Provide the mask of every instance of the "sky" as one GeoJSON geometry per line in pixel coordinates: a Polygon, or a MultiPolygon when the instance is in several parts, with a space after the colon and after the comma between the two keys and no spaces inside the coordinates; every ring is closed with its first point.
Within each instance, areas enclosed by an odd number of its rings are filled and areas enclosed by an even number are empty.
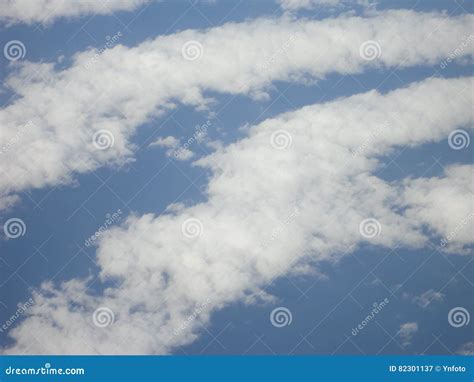
{"type": "Polygon", "coordinates": [[[473,5],[467,1],[280,0],[276,1],[105,1],[7,1],[0,11],[1,78],[0,109],[0,348],[1,354],[411,354],[473,354],[474,342],[471,315],[474,310],[472,105],[473,5]]]}

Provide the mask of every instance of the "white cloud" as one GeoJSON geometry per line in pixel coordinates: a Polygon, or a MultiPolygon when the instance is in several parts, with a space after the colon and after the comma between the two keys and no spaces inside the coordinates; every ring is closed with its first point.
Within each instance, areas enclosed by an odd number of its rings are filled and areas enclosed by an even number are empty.
{"type": "MultiPolygon", "coordinates": [[[[470,99],[471,78],[431,79],[383,95],[373,91],[324,104],[308,106],[263,122],[249,129],[247,137],[199,160],[197,164],[213,171],[207,189],[208,201],[190,207],[174,206],[164,215],[130,216],[123,226],[114,228],[102,235],[97,254],[103,280],[113,280],[116,286],[108,288],[101,297],[87,294],[87,281],[73,280],[57,289],[48,284],[43,292],[35,295],[36,304],[30,310],[31,316],[10,333],[17,343],[6,353],[169,353],[177,346],[192,342],[198,335],[198,322],[207,323],[212,312],[236,301],[250,301],[273,279],[311,262],[333,261],[348,250],[366,242],[387,247],[398,246],[421,247],[430,239],[424,234],[426,227],[436,226],[438,222],[427,219],[419,221],[406,216],[398,194],[402,184],[388,183],[373,175],[380,163],[378,158],[399,146],[416,146],[445,139],[452,129],[472,123],[470,99]],[[92,312],[100,306],[108,307],[115,313],[115,323],[105,328],[96,328],[91,321],[92,312]],[[382,228],[379,234],[370,239],[360,235],[359,223],[366,218],[376,218],[382,228]],[[208,299],[212,302],[184,331],[174,334],[194,311],[208,299]],[[372,142],[354,157],[353,150],[368,141],[372,142]],[[383,133],[375,135],[371,131],[382,124],[387,126],[383,133]]],[[[413,322],[401,326],[400,336],[407,345],[416,329],[413,322]]],[[[463,172],[455,169],[448,176],[464,176],[463,172]]]]}
{"type": "Polygon", "coordinates": [[[399,330],[396,334],[400,337],[402,346],[406,347],[410,345],[413,337],[414,335],[418,330],[418,324],[415,322],[408,322],[401,325],[399,330]]]}
{"type": "Polygon", "coordinates": [[[366,8],[375,8],[376,2],[372,0],[278,0],[279,3],[282,8],[287,11],[296,11],[302,9],[310,10],[314,9],[323,8],[329,8],[331,9],[348,7],[349,6],[353,8],[355,6],[362,6],[366,8]]]}
{"type": "Polygon", "coordinates": [[[19,23],[27,23],[25,24],[39,23],[47,25],[52,23],[55,20],[62,17],[79,17],[87,15],[100,14],[98,15],[108,14],[119,11],[127,11],[132,10],[143,4],[147,0],[82,0],[78,1],[58,0],[3,0],[0,9],[0,20],[8,25],[19,23]]]}
{"type": "Polygon", "coordinates": [[[172,136],[168,136],[166,137],[160,137],[150,144],[150,146],[155,146],[167,148],[176,148],[178,147],[180,143],[178,139],[172,136]]]}
{"type": "MultiPolygon", "coordinates": [[[[72,66],[63,70],[56,70],[53,63],[35,63],[16,61],[11,67],[17,68],[5,83],[19,98],[0,110],[0,148],[8,145],[18,133],[18,126],[28,124],[28,133],[21,136],[21,144],[12,145],[7,152],[2,154],[2,170],[0,178],[0,200],[28,189],[67,183],[73,179],[75,173],[91,172],[101,166],[132,160],[135,147],[130,142],[137,127],[173,108],[179,103],[206,109],[211,102],[205,95],[207,91],[249,95],[258,99],[265,96],[273,81],[305,81],[309,77],[319,79],[332,72],[353,74],[362,72],[365,68],[400,67],[435,63],[446,57],[465,35],[469,34],[473,19],[471,15],[452,17],[434,13],[426,14],[409,11],[387,11],[370,18],[342,17],[320,21],[281,19],[260,19],[239,24],[231,23],[204,31],[190,30],[144,42],[133,49],[118,45],[106,50],[96,59],[96,50],[77,53],[72,66]],[[363,58],[358,49],[367,39],[377,41],[381,48],[380,58],[370,61],[363,58]],[[101,130],[113,136],[113,145],[106,150],[99,150],[92,140],[95,133],[101,130]],[[191,47],[196,50],[181,52],[188,41],[198,41],[191,47]]],[[[471,45],[459,58],[468,57],[472,52],[471,45]]]]}
{"type": "Polygon", "coordinates": [[[469,251],[473,242],[474,211],[472,207],[473,195],[473,174],[474,167],[470,165],[457,165],[446,167],[443,177],[410,179],[404,183],[403,199],[402,203],[407,206],[406,216],[413,221],[417,221],[421,224],[428,224],[435,234],[441,238],[437,245],[449,252],[461,253],[469,251]]]}
{"type": "Polygon", "coordinates": [[[410,295],[404,293],[404,297],[410,299],[419,306],[424,309],[428,307],[431,304],[435,302],[441,302],[443,301],[445,296],[443,293],[434,291],[433,289],[430,289],[419,295],[411,297],[410,295]]]}

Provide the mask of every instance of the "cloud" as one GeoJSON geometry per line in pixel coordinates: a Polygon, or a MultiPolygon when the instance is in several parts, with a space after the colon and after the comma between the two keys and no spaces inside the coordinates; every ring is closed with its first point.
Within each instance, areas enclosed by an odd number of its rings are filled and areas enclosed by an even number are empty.
{"type": "MultiPolygon", "coordinates": [[[[118,165],[131,160],[136,149],[131,142],[136,129],[144,123],[182,104],[206,110],[213,102],[206,94],[212,92],[247,95],[259,99],[266,96],[274,81],[305,81],[323,78],[330,73],[355,74],[367,68],[407,67],[417,65],[431,65],[448,56],[464,35],[469,34],[473,19],[471,15],[451,17],[442,14],[405,11],[387,11],[368,18],[343,16],[323,21],[281,19],[259,19],[243,23],[230,23],[204,31],[190,30],[146,41],[131,49],[119,44],[99,52],[93,49],[75,54],[71,67],[59,71],[53,63],[12,62],[12,72],[4,84],[18,96],[12,103],[0,110],[0,147],[9,147],[1,155],[0,200],[29,189],[70,183],[76,174],[89,172],[105,165],[118,165]],[[376,41],[380,49],[373,58],[360,48],[366,41],[376,41]],[[27,126],[26,133],[19,135],[20,126],[27,126]]],[[[459,58],[467,57],[473,52],[470,45],[459,58]]]]}
{"type": "Polygon", "coordinates": [[[185,147],[180,148],[180,142],[177,138],[170,136],[165,138],[161,137],[156,140],[150,144],[150,147],[156,146],[158,147],[169,148],[166,151],[166,155],[175,159],[183,161],[191,159],[195,155],[192,151],[185,147]]]}
{"type": "Polygon", "coordinates": [[[344,8],[350,6],[353,10],[354,6],[361,6],[367,8],[375,8],[376,2],[372,0],[279,0],[278,2],[283,9],[287,11],[296,11],[302,9],[311,10],[321,8],[327,8],[331,9],[344,8]]]}
{"type": "Polygon", "coordinates": [[[44,25],[48,25],[58,18],[65,17],[69,18],[97,14],[101,15],[108,14],[119,11],[130,11],[145,3],[145,0],[82,0],[78,1],[58,0],[37,0],[33,1],[27,0],[4,0],[0,9],[0,20],[8,25],[19,23],[31,24],[36,23],[40,23],[44,25]]]}
{"type": "MultiPolygon", "coordinates": [[[[121,353],[158,354],[171,352],[178,346],[191,343],[199,334],[199,323],[207,324],[212,312],[236,301],[250,301],[272,280],[310,263],[333,262],[357,246],[368,243],[385,247],[403,246],[417,248],[425,245],[430,239],[425,232],[437,225],[436,220],[411,221],[398,195],[403,183],[389,183],[373,175],[385,155],[400,146],[414,147],[445,139],[452,129],[472,124],[470,98],[471,78],[430,79],[384,94],[373,91],[323,104],[318,104],[280,115],[249,128],[247,137],[220,149],[194,163],[211,171],[206,201],[189,207],[175,206],[163,215],[130,216],[122,226],[113,228],[101,236],[97,254],[101,280],[113,283],[100,295],[90,295],[86,280],[72,280],[58,287],[48,284],[34,296],[36,303],[27,319],[10,332],[16,344],[4,352],[10,353],[121,353]],[[100,307],[106,307],[114,313],[114,323],[105,328],[99,328],[92,323],[93,312],[100,307]],[[178,336],[174,333],[207,300],[211,301],[178,336]],[[381,134],[372,133],[381,125],[385,126],[381,134]],[[367,220],[373,227],[362,227],[367,220]]],[[[412,323],[402,326],[400,334],[406,343],[415,329],[412,323]]],[[[455,167],[449,177],[465,176],[455,167]]],[[[444,207],[450,209],[449,200],[444,200],[444,207]]]]}
{"type": "Polygon", "coordinates": [[[440,249],[450,252],[460,253],[464,252],[469,253],[473,242],[472,236],[474,216],[474,209],[468,207],[472,205],[473,188],[472,183],[474,166],[470,165],[456,165],[445,168],[443,177],[411,179],[404,181],[403,204],[407,206],[406,216],[413,221],[417,221],[421,224],[427,223],[437,236],[441,236],[441,240],[437,244],[440,249]]]}
{"type": "Polygon", "coordinates": [[[405,298],[409,298],[415,303],[424,309],[434,302],[441,302],[443,301],[445,296],[443,293],[434,291],[433,289],[430,289],[421,294],[417,296],[409,297],[411,296],[407,294],[403,294],[405,298]]]}
{"type": "Polygon", "coordinates": [[[399,331],[397,332],[397,336],[399,336],[401,340],[403,348],[404,347],[406,347],[410,345],[414,334],[418,331],[418,324],[415,322],[408,322],[401,325],[399,331]]]}

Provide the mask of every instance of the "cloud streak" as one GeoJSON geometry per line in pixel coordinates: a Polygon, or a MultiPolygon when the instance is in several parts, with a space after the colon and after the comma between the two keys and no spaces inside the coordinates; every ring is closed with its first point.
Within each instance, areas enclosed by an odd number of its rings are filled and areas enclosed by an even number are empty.
{"type": "MultiPolygon", "coordinates": [[[[186,208],[181,206],[164,215],[130,216],[122,226],[113,228],[101,236],[97,256],[102,281],[114,281],[100,296],[89,294],[86,280],[72,280],[57,287],[47,283],[34,297],[36,303],[29,311],[29,317],[11,332],[16,345],[4,351],[8,353],[59,353],[158,354],[172,352],[176,347],[190,343],[199,336],[198,323],[207,323],[212,312],[236,301],[253,301],[267,284],[300,265],[336,260],[363,243],[370,243],[384,247],[403,246],[416,248],[426,245],[430,238],[425,231],[443,231],[436,219],[413,220],[400,192],[411,195],[415,182],[388,183],[374,175],[383,156],[400,146],[414,147],[445,139],[453,129],[472,124],[470,99],[471,78],[431,79],[385,94],[373,91],[323,104],[309,106],[265,121],[249,129],[247,137],[199,160],[197,164],[213,171],[207,189],[208,201],[186,208]],[[97,307],[106,307],[114,313],[114,323],[104,328],[96,327],[90,319],[97,307]],[[370,237],[361,235],[359,225],[366,218],[376,219],[382,230],[370,237]],[[272,137],[283,130],[291,139],[291,143],[275,147],[272,137]],[[373,142],[354,158],[353,151],[370,138],[373,142]],[[385,132],[374,136],[371,130],[383,123],[389,125],[385,132]],[[211,303],[197,315],[192,314],[209,299],[211,303]],[[189,323],[178,337],[174,333],[184,322],[189,323]]],[[[464,166],[454,166],[442,177],[420,182],[425,187],[437,187],[436,182],[454,182],[454,188],[466,174],[464,166]]],[[[440,198],[438,208],[450,210],[456,202],[440,198]]],[[[426,208],[425,204],[409,197],[410,208],[426,208]]],[[[406,335],[403,342],[410,343],[406,335]]]]}

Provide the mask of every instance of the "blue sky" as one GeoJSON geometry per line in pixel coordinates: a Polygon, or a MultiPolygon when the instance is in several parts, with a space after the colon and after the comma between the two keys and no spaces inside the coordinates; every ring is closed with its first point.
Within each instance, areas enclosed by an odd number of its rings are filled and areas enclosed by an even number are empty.
{"type": "MultiPolygon", "coordinates": [[[[369,163],[361,174],[370,173],[385,183],[375,186],[374,202],[362,200],[368,219],[375,210],[382,218],[387,204],[400,220],[380,219],[383,234],[395,232],[376,241],[355,239],[335,222],[318,218],[320,208],[306,203],[296,219],[304,219],[304,229],[290,222],[280,232],[274,256],[282,271],[273,270],[271,262],[248,269],[239,267],[240,259],[232,254],[231,261],[243,280],[260,279],[234,286],[211,279],[200,297],[189,291],[181,293],[176,306],[167,303],[165,287],[154,285],[128,289],[121,284],[128,270],[115,271],[124,257],[131,268],[161,254],[175,237],[168,238],[161,224],[170,224],[167,216],[188,216],[187,209],[203,205],[216,220],[204,220],[204,235],[214,233],[212,224],[232,206],[252,218],[257,207],[234,199],[237,194],[249,195],[259,190],[258,181],[250,184],[244,164],[233,171],[245,174],[225,199],[226,184],[217,184],[220,172],[211,166],[196,165],[196,159],[207,158],[225,174],[238,160],[255,152],[255,161],[280,161],[249,147],[227,163],[225,148],[251,144],[251,128],[287,112],[295,112],[307,105],[318,105],[377,89],[381,99],[393,91],[434,78],[447,81],[466,78],[465,88],[472,89],[472,41],[457,59],[441,70],[440,63],[471,31],[441,25],[446,41],[426,40],[426,51],[407,64],[382,43],[382,65],[317,73],[300,69],[289,70],[294,77],[276,74],[267,85],[244,92],[228,90],[225,82],[202,92],[213,100],[209,104],[177,94],[169,99],[175,106],[158,113],[148,112],[144,121],[137,117],[136,130],[123,136],[130,153],[107,151],[111,156],[84,170],[67,172],[46,182],[44,172],[20,188],[0,183],[0,196],[17,195],[18,201],[0,211],[0,220],[21,219],[27,228],[23,237],[0,239],[0,322],[11,322],[0,334],[0,342],[5,353],[91,353],[128,352],[115,343],[124,330],[139,343],[144,333],[155,340],[132,348],[134,353],[220,354],[448,354],[472,351],[472,323],[455,327],[447,320],[453,307],[473,313],[472,219],[465,225],[459,222],[472,211],[472,144],[458,151],[449,146],[448,133],[460,128],[471,138],[472,116],[466,115],[467,123],[456,113],[442,122],[444,135],[432,133],[439,125],[428,126],[431,113],[418,115],[420,126],[410,118],[405,137],[386,144],[382,139],[370,160],[379,162],[373,167],[369,163]],[[178,146],[149,145],[160,138],[173,137],[184,143],[202,124],[208,124],[206,138],[191,143],[192,160],[177,160],[166,153],[178,146]],[[424,205],[424,200],[444,186],[436,182],[445,178],[460,190],[442,195],[439,206],[424,205]],[[94,309],[106,306],[114,313],[111,325],[104,328],[91,325],[94,309]],[[458,235],[460,244],[450,251],[439,247],[440,239],[461,225],[464,233],[458,235]],[[282,307],[290,311],[291,323],[282,327],[271,325],[271,312],[282,307]],[[71,302],[63,282],[77,279],[87,293],[71,302]],[[85,243],[118,210],[119,217],[93,246],[85,243]],[[356,336],[352,332],[384,298],[389,301],[356,336]],[[111,346],[88,343],[83,348],[71,333],[84,330],[84,343],[98,337],[111,346]],[[466,176],[450,179],[451,166],[467,165],[466,176]],[[341,235],[340,240],[316,227],[327,221],[341,235]],[[132,249],[128,238],[143,230],[144,240],[132,249]],[[18,315],[18,305],[33,296],[35,304],[18,315]],[[444,225],[439,210],[452,209],[454,218],[444,225]],[[378,208],[378,193],[386,187],[393,191],[378,208]],[[171,333],[184,322],[190,322],[183,335],[171,333]],[[416,179],[433,179],[419,191],[416,179]],[[153,213],[157,228],[141,219],[153,213]],[[324,245],[312,244],[308,236],[323,238],[324,245]],[[55,292],[40,286],[47,281],[53,281],[55,292]],[[45,335],[52,342],[43,348],[38,344],[45,335]],[[147,324],[148,319],[157,325],[162,322],[163,332],[147,324]],[[113,305],[127,306],[128,316],[113,305]],[[414,143],[417,129],[425,135],[414,143]],[[267,92],[266,96],[253,96],[258,90],[267,92]],[[297,257],[298,261],[284,260],[286,255],[297,257]],[[144,324],[136,311],[143,309],[144,324]],[[168,206],[180,203],[175,213],[168,206]],[[209,300],[196,315],[196,307],[209,300]],[[120,289],[128,298],[114,295],[120,289]],[[392,204],[394,195],[404,200],[392,204]],[[54,293],[61,297],[49,304],[54,293]],[[104,258],[98,261],[99,246],[104,258]],[[138,332],[135,319],[143,325],[138,332]],[[210,181],[218,185],[209,191],[210,181]]],[[[290,31],[301,23],[336,18],[384,18],[386,10],[405,9],[420,18],[435,14],[462,25],[458,17],[469,17],[473,8],[453,2],[382,2],[370,10],[361,4],[330,6],[320,3],[308,8],[290,9],[273,1],[173,2],[138,3],[135,8],[100,15],[83,12],[72,18],[59,15],[50,22],[3,19],[1,46],[15,39],[24,43],[25,57],[15,62],[2,55],[2,119],[9,123],[23,112],[8,112],[7,107],[19,104],[26,93],[34,100],[36,81],[55,97],[59,81],[50,84],[81,63],[76,54],[102,48],[108,37],[121,33],[118,43],[99,57],[88,73],[101,79],[114,72],[111,81],[134,77],[134,71],[116,69],[113,65],[126,67],[132,49],[166,35],[173,36],[191,28],[197,40],[219,26],[235,22],[238,28],[263,19],[292,20],[290,31]],[[50,70],[35,80],[21,74],[20,65],[53,64],[50,70]],[[8,86],[6,79],[22,78],[21,85],[8,86]]],[[[217,251],[205,265],[210,272],[220,272],[219,258],[233,252],[258,222],[241,221],[242,232],[228,232],[229,238],[218,229],[199,250],[191,245],[184,251],[207,258],[208,252],[217,251]]],[[[133,269],[133,277],[147,283],[153,273],[168,281],[184,277],[195,290],[203,287],[200,280],[193,282],[202,265],[182,276],[173,264],[164,266],[161,261],[147,266],[143,274],[133,269]]],[[[316,178],[309,188],[324,205],[344,206],[344,199],[319,197],[318,189],[333,180],[311,174],[316,178]]],[[[272,205],[281,191],[276,189],[265,197],[283,222],[292,204],[272,205]]],[[[218,59],[240,71],[238,63],[227,61],[227,50],[246,56],[246,49],[229,42],[218,59]]],[[[23,111],[36,125],[35,115],[60,104],[37,102],[23,111]]],[[[309,155],[307,166],[312,168],[313,152],[295,148],[299,141],[285,121],[281,126],[293,136],[294,157],[309,155]]],[[[126,103],[103,111],[104,116],[131,120],[126,103]]],[[[349,123],[354,122],[351,109],[365,101],[334,106],[349,123]]],[[[137,87],[153,83],[167,83],[167,78],[146,77],[137,74],[137,87]]],[[[2,173],[16,174],[12,152],[1,164],[2,173]]],[[[82,102],[79,74],[67,96],[82,102]]],[[[58,133],[53,119],[44,119],[46,140],[58,133]]],[[[390,104],[373,113],[395,120],[390,104]]],[[[315,138],[314,152],[325,149],[324,134],[315,138]]],[[[45,157],[32,158],[27,167],[43,160],[54,147],[44,147],[45,157]]],[[[142,58],[131,65],[167,65],[142,58]]],[[[102,108],[97,84],[97,103],[88,101],[91,108],[102,108]]],[[[61,135],[86,126],[64,126],[61,135]]],[[[368,106],[370,112],[386,101],[375,101],[368,106]]],[[[20,138],[20,145],[35,145],[34,140],[20,138]]],[[[70,146],[83,161],[82,147],[70,146]]],[[[342,188],[355,188],[349,179],[342,181],[342,188]]],[[[414,36],[412,49],[419,49],[419,36],[414,36]]],[[[424,109],[436,112],[436,99],[424,109]]],[[[349,127],[341,128],[341,137],[350,135],[349,127]]],[[[16,144],[12,151],[21,155],[22,149],[16,144]]],[[[114,132],[117,147],[123,138],[114,132]]],[[[174,288],[187,290],[185,284],[177,283],[174,288]]],[[[306,189],[303,180],[294,190],[306,189]]],[[[210,51],[204,43],[204,59],[210,51]]],[[[152,96],[146,89],[140,97],[152,96]]],[[[310,123],[318,124],[318,113],[310,123]]],[[[281,172],[289,168],[282,161],[281,172]]],[[[440,85],[439,98],[446,88],[440,85]]],[[[72,106],[65,102],[64,113],[72,106]]],[[[298,125],[308,123],[308,115],[298,125]]]]}

